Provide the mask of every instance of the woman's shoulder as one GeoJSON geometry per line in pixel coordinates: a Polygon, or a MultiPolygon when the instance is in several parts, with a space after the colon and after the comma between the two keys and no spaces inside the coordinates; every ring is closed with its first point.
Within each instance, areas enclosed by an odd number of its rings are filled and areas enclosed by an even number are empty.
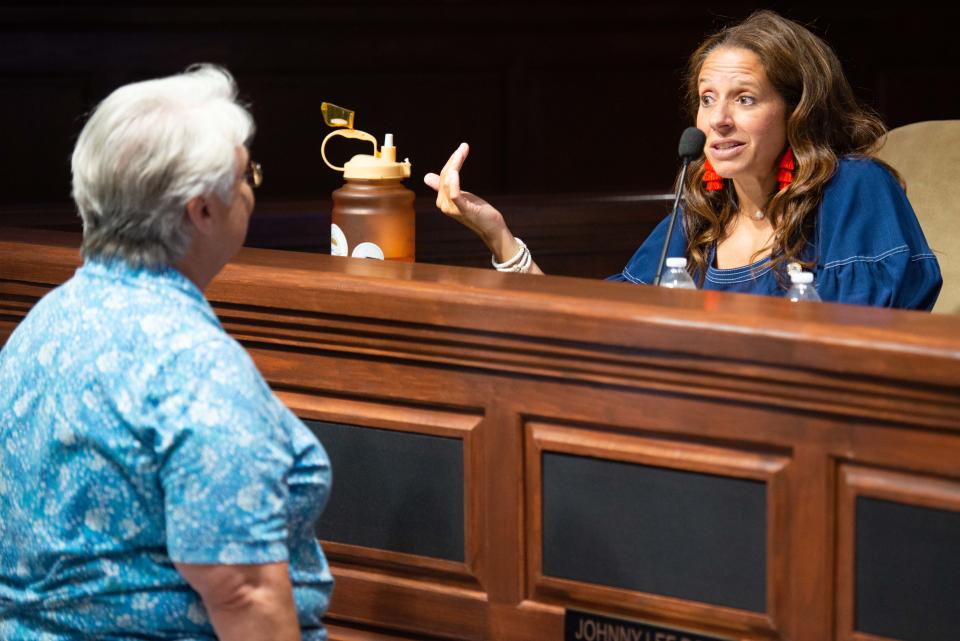
{"type": "Polygon", "coordinates": [[[839,158],[835,174],[824,190],[817,223],[818,282],[822,284],[828,295],[825,300],[914,308],[929,308],[936,296],[940,278],[935,258],[928,246],[914,211],[897,177],[882,163],[863,155],[839,158]]]}
{"type": "Polygon", "coordinates": [[[887,167],[872,157],[860,155],[849,155],[838,158],[836,171],[827,185],[827,189],[834,189],[868,183],[891,185],[899,187],[899,183],[887,167]]]}
{"type": "Polygon", "coordinates": [[[897,177],[881,162],[867,156],[845,156],[838,159],[834,175],[824,188],[820,211],[822,225],[830,226],[830,220],[840,224],[875,224],[884,218],[915,217],[904,190],[897,177]]]}

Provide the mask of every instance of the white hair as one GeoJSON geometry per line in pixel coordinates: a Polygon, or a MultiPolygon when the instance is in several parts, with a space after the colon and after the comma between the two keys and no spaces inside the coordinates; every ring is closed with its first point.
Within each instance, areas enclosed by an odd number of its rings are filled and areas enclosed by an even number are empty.
{"type": "Polygon", "coordinates": [[[192,66],[181,74],[129,84],[117,89],[99,104],[83,128],[72,155],[72,194],[84,224],[82,255],[91,258],[121,258],[134,267],[162,268],[173,264],[185,255],[192,237],[185,213],[186,202],[197,196],[213,194],[229,203],[236,180],[237,147],[247,143],[256,129],[251,114],[237,102],[236,85],[228,70],[209,64],[192,66]]]}

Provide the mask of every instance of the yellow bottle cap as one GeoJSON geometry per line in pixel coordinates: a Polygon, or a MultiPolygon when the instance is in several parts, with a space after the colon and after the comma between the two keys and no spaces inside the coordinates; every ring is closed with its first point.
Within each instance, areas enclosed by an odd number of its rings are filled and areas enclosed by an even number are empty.
{"type": "Polygon", "coordinates": [[[411,172],[411,165],[408,161],[398,162],[381,157],[361,154],[355,156],[344,165],[344,179],[400,179],[409,177],[411,172]]]}
{"type": "Polygon", "coordinates": [[[400,179],[409,177],[411,173],[411,164],[408,159],[401,163],[396,161],[396,148],[393,144],[392,134],[387,134],[384,147],[378,152],[376,139],[371,135],[362,131],[351,129],[335,129],[325,137],[321,147],[321,154],[324,161],[330,168],[344,173],[344,177],[348,179],[400,179]],[[361,154],[356,155],[342,167],[335,166],[327,159],[325,151],[327,143],[333,136],[338,136],[369,141],[374,145],[374,155],[361,154]]]}
{"type": "Polygon", "coordinates": [[[335,128],[324,139],[321,146],[321,155],[325,163],[334,170],[343,172],[346,179],[400,179],[409,177],[411,173],[411,164],[407,158],[404,162],[396,162],[396,148],[393,143],[393,134],[386,134],[383,147],[378,152],[376,139],[369,133],[354,129],[354,111],[324,101],[320,107],[326,123],[335,128]],[[373,143],[374,155],[356,155],[342,167],[335,166],[327,159],[325,151],[328,141],[335,136],[363,140],[373,143]]]}

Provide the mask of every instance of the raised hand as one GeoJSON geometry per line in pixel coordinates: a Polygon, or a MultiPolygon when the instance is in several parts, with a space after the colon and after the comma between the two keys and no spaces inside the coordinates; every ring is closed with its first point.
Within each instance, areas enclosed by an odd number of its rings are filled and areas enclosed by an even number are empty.
{"type": "Polygon", "coordinates": [[[424,176],[424,182],[437,192],[436,205],[443,213],[460,222],[476,233],[489,245],[489,241],[500,235],[505,225],[502,214],[485,200],[474,194],[460,189],[460,171],[469,153],[469,145],[463,142],[453,153],[447,161],[439,175],[431,173],[424,176]]]}
{"type": "MultiPolygon", "coordinates": [[[[462,142],[446,162],[439,175],[431,172],[424,176],[424,182],[437,192],[436,206],[445,214],[461,223],[478,235],[490,250],[495,261],[503,262],[517,254],[521,247],[507,226],[502,214],[484,199],[460,188],[460,172],[469,152],[469,145],[462,142]]],[[[542,274],[536,263],[532,263],[528,273],[542,274]]]]}

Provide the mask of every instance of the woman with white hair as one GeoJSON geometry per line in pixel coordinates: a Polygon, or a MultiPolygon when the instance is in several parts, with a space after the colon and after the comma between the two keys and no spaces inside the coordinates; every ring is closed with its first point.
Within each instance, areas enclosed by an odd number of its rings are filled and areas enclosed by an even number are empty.
{"type": "Polygon", "coordinates": [[[71,279],[38,302],[0,351],[0,598],[0,639],[326,639],[321,619],[334,583],[312,527],[327,501],[331,479],[328,457],[312,432],[275,397],[242,347],[226,334],[201,292],[243,244],[261,174],[245,147],[255,128],[250,114],[236,102],[236,86],[226,70],[205,64],[174,76],[127,85],[115,91],[98,106],[81,133],[72,158],[73,194],[84,224],[83,264],[71,279]]]}

